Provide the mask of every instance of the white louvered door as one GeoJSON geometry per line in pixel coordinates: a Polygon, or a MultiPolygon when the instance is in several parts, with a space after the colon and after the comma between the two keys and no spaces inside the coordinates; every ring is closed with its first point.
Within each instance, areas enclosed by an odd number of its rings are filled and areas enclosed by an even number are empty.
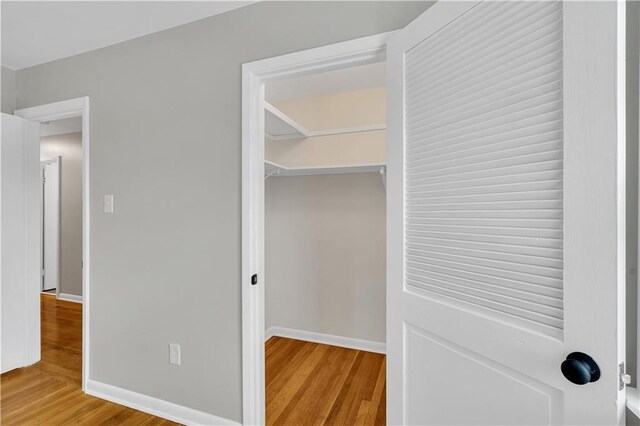
{"type": "Polygon", "coordinates": [[[619,22],[624,22],[624,5],[613,2],[439,2],[391,40],[388,49],[389,98],[388,221],[388,424],[617,424],[623,422],[624,390],[619,387],[619,363],[624,360],[624,132],[623,38],[619,38],[619,22]],[[566,379],[559,368],[569,353],[579,351],[590,355],[601,368],[600,379],[579,386],[566,379]]]}

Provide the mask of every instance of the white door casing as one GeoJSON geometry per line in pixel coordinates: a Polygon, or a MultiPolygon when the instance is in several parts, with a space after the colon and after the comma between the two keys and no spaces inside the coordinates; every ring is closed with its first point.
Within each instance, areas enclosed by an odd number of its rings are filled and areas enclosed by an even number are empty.
{"type": "Polygon", "coordinates": [[[389,424],[622,424],[624,411],[624,389],[619,387],[618,364],[624,360],[624,2],[438,2],[388,43],[388,140],[387,411],[389,424]],[[602,371],[599,381],[575,386],[562,375],[559,365],[574,350],[592,355],[602,371]]]}
{"type": "Polygon", "coordinates": [[[243,124],[242,159],[242,198],[242,309],[243,393],[243,424],[265,424],[265,371],[264,348],[264,186],[265,159],[264,154],[264,87],[266,81],[293,77],[384,61],[387,40],[394,33],[383,33],[243,64],[242,120],[243,124]],[[252,274],[258,275],[256,285],[252,284],[252,274]]]}
{"type": "Polygon", "coordinates": [[[43,252],[42,256],[43,276],[43,290],[47,290],[56,289],[56,294],[60,293],[60,183],[60,176],[61,172],[60,163],[60,156],[40,162],[43,174],[42,220],[43,228],[43,252]]]}

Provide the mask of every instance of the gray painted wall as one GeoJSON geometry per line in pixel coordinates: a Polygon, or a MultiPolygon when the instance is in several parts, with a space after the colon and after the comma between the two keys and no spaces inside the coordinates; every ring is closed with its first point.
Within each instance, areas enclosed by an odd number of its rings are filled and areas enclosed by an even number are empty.
{"type": "Polygon", "coordinates": [[[267,180],[265,197],[266,301],[266,327],[277,326],[386,343],[386,199],[384,187],[379,173],[362,173],[313,176],[273,177],[267,180]]]}
{"type": "Polygon", "coordinates": [[[13,114],[16,104],[16,91],[15,72],[3,66],[0,69],[0,89],[1,111],[2,113],[13,114]]]}
{"type": "Polygon", "coordinates": [[[61,173],[60,196],[61,200],[60,233],[60,293],[82,296],[82,133],[71,133],[67,134],[45,137],[41,138],[40,152],[41,158],[61,156],[61,173]]]}
{"type": "Polygon", "coordinates": [[[261,2],[231,12],[88,53],[17,71],[18,108],[83,96],[91,97],[91,284],[91,379],[239,421],[241,417],[241,63],[252,61],[404,27],[431,4],[424,2],[261,2]],[[168,365],[168,343],[179,343],[182,348],[182,366],[168,365]],[[114,193],[115,214],[102,214],[102,196],[114,193]]]}

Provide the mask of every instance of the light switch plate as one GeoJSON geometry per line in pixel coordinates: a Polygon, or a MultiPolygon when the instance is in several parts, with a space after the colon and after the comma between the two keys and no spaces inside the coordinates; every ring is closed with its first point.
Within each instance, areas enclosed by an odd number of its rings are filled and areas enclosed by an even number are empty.
{"type": "Polygon", "coordinates": [[[113,195],[105,195],[104,198],[104,213],[113,213],[114,211],[114,199],[113,195]]]}
{"type": "Polygon", "coordinates": [[[169,344],[169,363],[174,365],[178,365],[179,366],[181,362],[180,349],[180,345],[178,344],[169,344]]]}

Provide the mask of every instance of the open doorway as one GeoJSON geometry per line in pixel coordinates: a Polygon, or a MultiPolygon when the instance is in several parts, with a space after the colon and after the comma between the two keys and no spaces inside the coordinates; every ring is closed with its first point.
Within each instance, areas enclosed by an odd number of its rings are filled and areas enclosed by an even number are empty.
{"type": "Polygon", "coordinates": [[[42,293],[55,294],[59,299],[82,303],[82,159],[82,117],[73,117],[65,119],[41,122],[40,159],[42,178],[42,279],[42,293]]]}
{"type": "Polygon", "coordinates": [[[386,201],[385,190],[386,152],[386,62],[377,62],[265,83],[265,273],[265,370],[266,424],[336,423],[341,424],[385,424],[386,260],[386,201]]]}
{"type": "Polygon", "coordinates": [[[40,297],[41,323],[41,364],[79,385],[82,381],[82,218],[82,166],[83,162],[82,147],[82,116],[57,120],[43,121],[40,127],[40,162],[42,181],[41,223],[42,249],[41,263],[42,267],[42,293],[40,297]]]}
{"type": "Polygon", "coordinates": [[[28,244],[35,249],[27,253],[28,279],[26,339],[31,350],[22,366],[35,364],[35,373],[47,372],[66,382],[72,382],[85,389],[88,376],[89,354],[88,314],[89,202],[89,101],[86,97],[18,110],[15,115],[38,125],[40,138],[28,143],[24,172],[24,183],[28,201],[25,205],[27,216],[28,244]]]}
{"type": "Polygon", "coordinates": [[[378,424],[385,422],[386,268],[386,97],[385,52],[388,33],[243,65],[243,337],[244,423],[294,423],[312,417],[319,422],[378,424]]]}

